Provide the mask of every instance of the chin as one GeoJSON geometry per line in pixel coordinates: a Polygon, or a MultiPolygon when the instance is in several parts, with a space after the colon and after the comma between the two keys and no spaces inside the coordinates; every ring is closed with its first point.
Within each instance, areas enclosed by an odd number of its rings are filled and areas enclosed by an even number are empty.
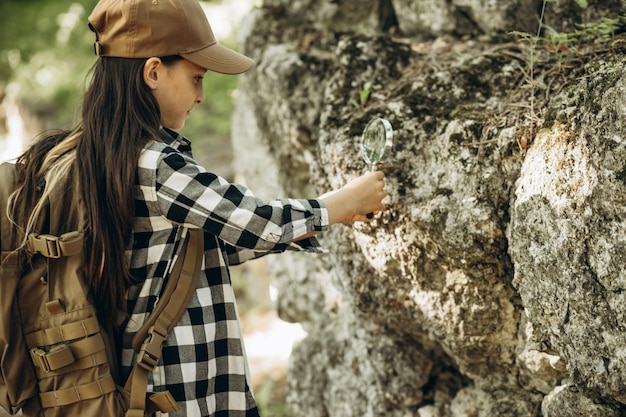
{"type": "Polygon", "coordinates": [[[163,126],[171,130],[177,131],[183,128],[185,124],[185,122],[180,122],[182,123],[163,123],[163,126]]]}

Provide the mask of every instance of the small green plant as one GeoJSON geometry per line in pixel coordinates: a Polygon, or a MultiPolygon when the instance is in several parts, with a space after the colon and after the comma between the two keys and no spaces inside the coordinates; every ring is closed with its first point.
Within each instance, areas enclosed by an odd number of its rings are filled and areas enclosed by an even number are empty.
{"type": "MultiPolygon", "coordinates": [[[[542,90],[551,90],[547,85],[552,85],[553,80],[546,81],[550,75],[563,74],[571,70],[580,69],[595,56],[599,53],[613,50],[626,41],[623,36],[616,36],[626,27],[626,14],[615,18],[604,18],[597,22],[584,23],[576,25],[576,30],[569,32],[557,32],[544,25],[544,17],[547,4],[556,0],[543,0],[538,26],[536,34],[521,32],[511,32],[521,40],[527,42],[529,46],[527,59],[526,84],[525,88],[529,91],[529,114],[527,115],[530,125],[529,131],[525,136],[525,142],[529,144],[534,137],[537,126],[541,125],[541,120],[537,113],[537,94],[542,90]]],[[[580,8],[588,8],[588,0],[573,0],[580,8]]]]}
{"type": "Polygon", "coordinates": [[[359,93],[359,102],[353,99],[350,100],[350,103],[357,108],[363,107],[367,102],[370,96],[371,92],[372,82],[368,82],[370,81],[364,83],[362,88],[360,92],[359,93]]]}
{"type": "Polygon", "coordinates": [[[612,49],[617,47],[619,43],[623,43],[624,39],[615,35],[626,23],[626,16],[619,16],[615,18],[604,18],[597,22],[583,23],[577,25],[577,29],[572,32],[550,32],[542,39],[544,50],[550,54],[547,59],[553,58],[559,68],[566,68],[574,65],[593,53],[606,49],[612,49]]]}
{"type": "MultiPolygon", "coordinates": [[[[532,83],[535,69],[539,64],[543,64],[561,69],[570,67],[582,61],[596,52],[609,48],[614,48],[625,41],[623,37],[615,36],[626,27],[626,14],[612,18],[603,18],[596,22],[576,24],[577,29],[571,32],[557,32],[546,27],[543,23],[546,5],[555,0],[544,0],[536,34],[515,31],[511,33],[528,42],[530,47],[529,65],[530,77],[532,83]]],[[[587,8],[589,3],[585,0],[573,0],[582,8],[587,8]]]]}

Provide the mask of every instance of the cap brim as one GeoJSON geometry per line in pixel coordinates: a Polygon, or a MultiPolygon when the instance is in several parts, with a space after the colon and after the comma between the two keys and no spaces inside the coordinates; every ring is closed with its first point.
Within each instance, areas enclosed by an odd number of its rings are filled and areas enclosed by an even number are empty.
{"type": "Polygon", "coordinates": [[[248,70],[254,65],[254,61],[250,58],[231,49],[225,47],[217,43],[208,47],[197,51],[186,53],[180,53],[181,56],[188,60],[209,70],[224,74],[240,74],[248,70]]]}

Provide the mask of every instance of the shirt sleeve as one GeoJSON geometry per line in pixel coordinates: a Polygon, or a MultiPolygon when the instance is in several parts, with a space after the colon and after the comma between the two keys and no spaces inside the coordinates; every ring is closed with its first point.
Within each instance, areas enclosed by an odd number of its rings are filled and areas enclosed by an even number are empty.
{"type": "Polygon", "coordinates": [[[314,236],[304,239],[284,245],[278,244],[273,251],[257,251],[253,249],[249,249],[232,246],[228,244],[225,245],[225,249],[229,265],[239,265],[249,260],[256,259],[271,253],[279,253],[287,250],[302,251],[318,253],[327,253],[328,251],[324,249],[316,237],[314,236]]]}
{"type": "Polygon", "coordinates": [[[319,199],[277,199],[266,203],[255,197],[249,189],[240,185],[230,183],[218,175],[207,172],[190,158],[170,148],[171,152],[165,152],[157,165],[156,178],[156,197],[162,213],[168,220],[189,227],[198,227],[215,235],[232,247],[248,252],[241,259],[250,259],[264,253],[288,250],[303,250],[320,251],[320,246],[316,239],[306,239],[300,243],[292,241],[308,233],[327,230],[329,225],[327,209],[319,199]]]}

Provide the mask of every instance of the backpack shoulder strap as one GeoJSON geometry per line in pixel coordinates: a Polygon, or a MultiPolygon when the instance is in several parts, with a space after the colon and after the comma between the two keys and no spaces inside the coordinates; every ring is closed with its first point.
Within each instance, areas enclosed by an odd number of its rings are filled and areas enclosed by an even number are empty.
{"type": "MultiPolygon", "coordinates": [[[[204,251],[203,229],[189,229],[187,237],[161,296],[155,309],[133,339],[132,343],[134,350],[138,353],[135,365],[126,383],[125,389],[130,392],[130,402],[126,417],[143,417],[145,407],[147,380],[148,374],[155,369],[161,357],[162,345],[171,329],[175,326],[186,309],[193,294],[197,288],[204,251]]],[[[153,394],[150,400],[160,407],[177,407],[169,392],[153,394]]]]}

